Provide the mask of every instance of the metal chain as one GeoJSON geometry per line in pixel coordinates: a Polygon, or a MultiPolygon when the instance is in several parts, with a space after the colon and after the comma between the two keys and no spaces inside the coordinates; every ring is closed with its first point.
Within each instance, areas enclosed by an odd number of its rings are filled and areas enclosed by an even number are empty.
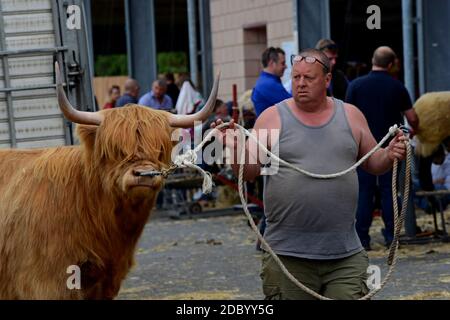
{"type": "Polygon", "coordinates": [[[166,178],[171,174],[178,169],[178,166],[174,164],[171,164],[169,168],[163,169],[161,170],[161,174],[163,178],[166,178]]]}

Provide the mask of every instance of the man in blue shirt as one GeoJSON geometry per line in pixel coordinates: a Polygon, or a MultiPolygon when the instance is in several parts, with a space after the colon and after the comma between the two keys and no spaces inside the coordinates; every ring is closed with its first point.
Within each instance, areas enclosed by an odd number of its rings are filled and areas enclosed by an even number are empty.
{"type": "Polygon", "coordinates": [[[285,52],[280,48],[269,47],[262,53],[262,61],[263,69],[253,89],[251,99],[255,107],[256,116],[259,116],[265,109],[274,105],[279,102],[292,97],[283,86],[280,79],[283,75],[286,68],[285,52]]]}
{"type": "MultiPolygon", "coordinates": [[[[376,49],[372,59],[372,70],[368,75],[358,78],[351,82],[347,90],[346,102],[357,106],[362,112],[366,118],[370,129],[376,141],[380,141],[386,134],[391,126],[395,124],[403,124],[403,115],[405,115],[413,131],[417,130],[418,124],[418,118],[412,106],[411,100],[407,90],[401,82],[393,78],[388,72],[394,65],[396,57],[395,53],[391,48],[383,46],[376,49]]],[[[393,219],[392,192],[392,170],[380,176],[374,176],[358,168],[359,188],[359,195],[356,228],[362,244],[366,249],[370,251],[370,241],[369,230],[372,222],[373,200],[377,186],[379,187],[381,196],[382,216],[385,226],[382,232],[385,239],[385,243],[388,247],[393,239],[394,224],[393,219]]]]}
{"type": "MultiPolygon", "coordinates": [[[[284,100],[292,97],[292,95],[287,92],[282,83],[280,78],[282,77],[287,67],[286,64],[285,52],[280,48],[269,47],[262,53],[262,61],[263,69],[252,91],[251,99],[254,105],[257,118],[266,109],[284,100]]],[[[264,213],[259,225],[260,234],[264,234],[266,223],[264,213]]],[[[262,199],[263,185],[263,181],[262,177],[258,177],[257,183],[259,184],[259,192],[258,197],[262,199]]],[[[256,248],[260,251],[260,244],[258,239],[256,248]]]]}
{"type": "Polygon", "coordinates": [[[153,82],[152,86],[152,90],[144,95],[140,98],[138,104],[150,107],[154,109],[159,110],[171,111],[173,107],[173,103],[171,98],[166,94],[167,86],[166,82],[162,79],[158,79],[153,82]]]}
{"type": "Polygon", "coordinates": [[[122,107],[129,103],[136,104],[138,101],[137,97],[138,99],[140,88],[138,82],[134,79],[130,78],[125,81],[124,87],[125,91],[123,95],[116,101],[115,107],[122,107]]]}

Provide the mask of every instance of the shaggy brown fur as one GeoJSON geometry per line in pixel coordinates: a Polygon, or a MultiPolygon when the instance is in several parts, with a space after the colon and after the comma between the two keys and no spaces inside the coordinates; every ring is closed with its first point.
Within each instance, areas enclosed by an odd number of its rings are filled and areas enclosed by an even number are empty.
{"type": "Polygon", "coordinates": [[[162,184],[161,178],[155,177],[152,187],[127,188],[125,174],[137,166],[150,165],[157,170],[168,165],[172,146],[170,139],[172,129],[169,125],[166,113],[138,106],[129,106],[124,108],[103,111],[105,118],[100,127],[79,125],[77,129],[81,142],[80,146],[32,150],[10,150],[0,151],[0,299],[107,299],[116,297],[122,281],[132,265],[135,248],[162,184]],[[65,273],[70,265],[78,265],[81,269],[82,290],[69,290],[65,284],[71,274],[65,273]]]}
{"type": "Polygon", "coordinates": [[[419,119],[419,129],[417,133],[417,137],[419,141],[416,150],[419,154],[426,157],[430,155],[435,151],[437,147],[445,138],[450,136],[450,91],[445,92],[434,92],[425,94],[417,100],[414,106],[416,112],[419,119]]]}

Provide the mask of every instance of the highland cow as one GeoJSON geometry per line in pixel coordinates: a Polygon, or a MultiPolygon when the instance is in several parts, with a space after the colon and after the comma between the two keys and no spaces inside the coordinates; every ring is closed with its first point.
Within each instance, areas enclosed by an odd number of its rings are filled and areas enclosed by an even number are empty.
{"type": "Polygon", "coordinates": [[[149,217],[163,183],[162,176],[141,176],[143,171],[164,169],[169,166],[172,147],[171,134],[174,129],[180,127],[192,127],[195,121],[205,121],[214,106],[218,88],[218,76],[215,82],[210,96],[204,108],[196,114],[181,116],[136,105],[90,113],[77,110],[71,106],[64,92],[58,67],[56,64],[57,94],[59,105],[66,118],[78,124],[77,131],[81,142],[80,146],[72,146],[32,150],[0,150],[0,299],[112,299],[118,294],[121,284],[133,263],[133,258],[137,242],[149,217]],[[68,267],[76,265],[81,272],[81,289],[71,289],[67,287],[68,267]]]}

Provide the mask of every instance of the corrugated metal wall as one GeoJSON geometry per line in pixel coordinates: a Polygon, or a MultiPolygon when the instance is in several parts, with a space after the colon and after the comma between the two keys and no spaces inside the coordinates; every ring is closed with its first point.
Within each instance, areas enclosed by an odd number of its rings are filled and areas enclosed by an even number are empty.
{"type": "Polygon", "coordinates": [[[424,32],[425,86],[426,92],[437,91],[446,91],[450,90],[450,69],[449,65],[450,57],[450,1],[446,0],[435,0],[431,1],[423,1],[423,28],[424,32]]]}
{"type": "Polygon", "coordinates": [[[57,43],[53,21],[52,0],[0,0],[0,57],[1,61],[0,72],[0,148],[19,147],[23,148],[64,145],[66,141],[64,122],[56,100],[53,73],[53,56],[57,49],[57,43]]]}

